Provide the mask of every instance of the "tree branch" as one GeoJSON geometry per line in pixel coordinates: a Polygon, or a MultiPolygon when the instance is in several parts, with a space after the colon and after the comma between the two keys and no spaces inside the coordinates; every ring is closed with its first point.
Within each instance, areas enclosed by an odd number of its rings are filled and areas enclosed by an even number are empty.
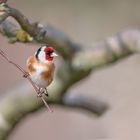
{"type": "Polygon", "coordinates": [[[77,93],[67,93],[63,98],[63,103],[62,103],[64,106],[77,108],[84,109],[87,111],[91,112],[91,113],[95,112],[94,113],[99,116],[103,114],[108,108],[108,105],[105,103],[101,101],[94,98],[93,100],[92,98],[85,96],[81,95],[77,95],[77,93]]]}
{"type": "MultiPolygon", "coordinates": [[[[76,107],[88,110],[91,112],[93,112],[98,115],[103,113],[107,106],[106,104],[100,102],[92,99],[90,100],[86,97],[75,96],[73,99],[67,96],[65,96],[69,88],[75,83],[79,81],[89,75],[92,70],[96,70],[96,68],[100,68],[117,61],[136,52],[139,52],[139,47],[140,31],[132,30],[130,31],[122,32],[116,36],[109,38],[103,42],[102,41],[102,45],[97,44],[97,46],[96,46],[89,51],[81,52],[77,53],[70,66],[66,63],[62,63],[63,66],[60,66],[58,70],[56,80],[55,78],[54,82],[49,89],[50,96],[48,100],[50,102],[48,103],[56,104],[60,104],[64,106],[76,107]],[[85,59],[83,62],[83,57],[80,55],[84,54],[85,59]]],[[[36,96],[32,95],[30,91],[27,91],[28,87],[23,90],[24,89],[20,90],[15,89],[15,90],[12,94],[12,91],[2,98],[0,104],[0,114],[7,123],[2,123],[1,130],[0,132],[3,134],[8,134],[16,124],[17,123],[26,115],[41,108],[42,107],[42,103],[37,101],[36,96]],[[6,129],[5,131],[5,125],[3,128],[3,124],[7,124],[11,126],[8,130],[6,129]],[[17,101],[19,101],[18,106],[17,105],[17,101]],[[15,111],[16,106],[18,107],[15,111]]]]}
{"type": "MultiPolygon", "coordinates": [[[[18,27],[10,21],[4,20],[8,17],[11,16],[19,23],[23,30],[32,36],[37,42],[42,43],[46,43],[54,46],[56,50],[60,53],[64,59],[61,65],[58,69],[56,76],[55,82],[49,88],[49,92],[51,96],[48,98],[49,103],[56,104],[60,104],[66,106],[76,107],[88,110],[98,115],[103,113],[106,109],[107,105],[101,102],[84,97],[74,95],[72,99],[70,96],[66,96],[66,93],[68,93],[69,88],[77,82],[83,79],[89,75],[92,71],[102,67],[106,65],[106,66],[111,64],[116,61],[121,59],[134,53],[139,52],[140,48],[140,30],[133,30],[125,31],[105,40],[94,47],[92,47],[88,50],[83,50],[81,45],[76,45],[78,44],[72,42],[65,34],[59,31],[51,26],[46,26],[48,27],[43,26],[38,23],[32,23],[19,11],[6,5],[6,10],[5,14],[9,15],[3,15],[0,21],[2,22],[0,26],[0,32],[4,34],[5,36],[12,37],[17,35],[16,31],[18,27]]],[[[37,101],[36,96],[32,95],[30,90],[26,90],[30,88],[25,87],[25,89],[15,89],[12,94],[12,91],[8,92],[7,95],[2,98],[0,104],[0,116],[3,123],[0,123],[0,136],[3,140],[11,131],[16,124],[26,115],[41,108],[42,106],[42,102],[37,101]]]]}
{"type": "MultiPolygon", "coordinates": [[[[13,129],[20,120],[26,115],[35,111],[36,111],[44,106],[41,100],[38,100],[34,94],[32,88],[26,83],[24,83],[13,89],[3,94],[4,96],[1,98],[0,103],[0,119],[2,118],[2,121],[0,120],[0,138],[1,140],[7,138],[8,134],[10,134],[13,129]]],[[[106,103],[93,99],[95,100],[93,100],[86,97],[78,96],[75,95],[71,97],[71,94],[68,94],[61,100],[58,93],[61,92],[62,85],[61,85],[58,80],[57,82],[55,82],[53,86],[49,88],[50,97],[48,98],[48,102],[51,104],[55,104],[64,106],[69,107],[75,108],[75,107],[83,110],[83,109],[88,111],[97,115],[102,115],[107,108],[107,107],[106,103]]]]}
{"type": "Polygon", "coordinates": [[[113,36],[108,38],[105,40],[101,42],[100,42],[93,47],[92,47],[88,50],[77,52],[73,60],[73,67],[77,68],[75,69],[82,68],[88,70],[93,69],[91,70],[96,70],[96,69],[104,66],[110,64],[112,64],[117,61],[132,54],[140,52],[140,41],[139,43],[140,37],[140,30],[138,30],[132,29],[134,30],[129,30],[121,32],[113,36]]]}
{"type": "Polygon", "coordinates": [[[36,22],[37,23],[31,23],[26,16],[25,16],[18,10],[11,7],[7,5],[5,5],[5,13],[2,17],[0,21],[0,23],[4,21],[7,17],[11,16],[12,17],[18,22],[22,29],[31,35],[36,41],[41,43],[53,45],[54,48],[66,59],[71,59],[75,52],[80,49],[79,45],[72,42],[69,39],[65,34],[50,26],[45,27],[42,25],[36,22]]]}

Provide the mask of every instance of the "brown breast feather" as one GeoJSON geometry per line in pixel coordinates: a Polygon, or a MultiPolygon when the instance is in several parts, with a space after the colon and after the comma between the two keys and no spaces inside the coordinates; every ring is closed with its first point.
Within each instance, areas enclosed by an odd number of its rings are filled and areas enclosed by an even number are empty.
{"type": "Polygon", "coordinates": [[[47,79],[48,81],[48,86],[53,80],[53,76],[55,67],[53,63],[49,63],[51,64],[45,64],[45,66],[46,66],[48,70],[43,72],[42,73],[41,75],[43,79],[47,79]]]}
{"type": "Polygon", "coordinates": [[[27,62],[26,66],[27,64],[27,69],[30,74],[34,73],[36,71],[34,67],[33,68],[33,63],[35,63],[36,59],[35,61],[36,58],[34,56],[30,56],[27,61],[27,62]]]}
{"type": "Polygon", "coordinates": [[[46,67],[47,67],[47,71],[42,72],[41,75],[42,79],[46,79],[48,83],[48,85],[53,81],[53,77],[54,71],[55,68],[54,63],[48,63],[48,64],[38,61],[35,56],[30,56],[27,61],[27,68],[29,73],[31,74],[35,72],[36,71],[34,67],[33,68],[33,64],[43,65],[41,66],[46,67]]]}

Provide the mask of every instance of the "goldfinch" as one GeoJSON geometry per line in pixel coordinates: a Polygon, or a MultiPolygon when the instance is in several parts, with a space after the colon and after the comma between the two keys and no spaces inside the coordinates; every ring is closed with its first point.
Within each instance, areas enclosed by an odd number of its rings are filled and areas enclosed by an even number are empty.
{"type": "Polygon", "coordinates": [[[41,47],[36,51],[35,55],[31,56],[27,59],[27,70],[32,81],[34,82],[38,89],[38,96],[42,96],[43,93],[48,96],[48,93],[46,87],[50,85],[53,80],[55,67],[53,60],[56,55],[57,57],[57,55],[54,51],[53,47],[51,47],[47,45],[41,47]]]}

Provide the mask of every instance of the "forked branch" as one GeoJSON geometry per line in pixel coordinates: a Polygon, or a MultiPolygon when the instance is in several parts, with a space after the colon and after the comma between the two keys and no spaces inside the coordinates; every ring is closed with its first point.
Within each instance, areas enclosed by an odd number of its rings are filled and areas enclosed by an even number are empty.
{"type": "MultiPolygon", "coordinates": [[[[70,96],[65,96],[71,86],[90,75],[90,73],[98,68],[104,67],[109,65],[130,55],[134,53],[139,53],[140,49],[140,30],[131,30],[122,32],[111,37],[99,43],[92,47],[88,50],[84,51],[82,46],[71,41],[65,34],[51,26],[44,26],[38,23],[31,23],[27,17],[22,14],[19,10],[12,8],[8,5],[4,5],[4,13],[0,17],[0,21],[1,23],[0,28],[0,32],[9,38],[10,37],[16,37],[17,33],[16,32],[18,28],[15,24],[10,21],[6,20],[8,16],[12,16],[19,24],[21,28],[33,37],[35,42],[49,44],[55,47],[55,48],[64,59],[59,68],[56,74],[56,78],[54,84],[48,89],[52,96],[48,100],[49,103],[56,104],[60,104],[64,106],[74,107],[79,108],[85,109],[95,114],[99,115],[103,114],[107,107],[107,105],[97,100],[90,99],[86,97],[77,96],[73,96],[71,99],[70,96]]],[[[5,96],[1,99],[0,106],[0,115],[6,123],[0,124],[0,138],[3,139],[10,133],[13,128],[24,116],[33,111],[40,109],[43,105],[42,102],[36,103],[36,99],[31,93],[28,86],[25,88],[28,93],[27,95],[21,96],[24,94],[18,94],[24,92],[23,87],[19,89],[21,90],[15,89],[13,93],[8,92],[7,96],[5,96]],[[19,106],[15,105],[15,100],[19,102],[19,106]],[[15,106],[18,108],[15,110],[15,106]],[[16,115],[20,113],[20,116],[16,115]]]]}

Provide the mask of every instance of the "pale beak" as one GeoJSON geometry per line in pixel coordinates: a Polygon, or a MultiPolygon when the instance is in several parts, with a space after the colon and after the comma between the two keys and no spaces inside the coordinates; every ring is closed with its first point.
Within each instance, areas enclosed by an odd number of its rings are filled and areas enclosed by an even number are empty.
{"type": "Polygon", "coordinates": [[[54,57],[58,56],[54,51],[51,55],[51,57],[54,57]]]}

